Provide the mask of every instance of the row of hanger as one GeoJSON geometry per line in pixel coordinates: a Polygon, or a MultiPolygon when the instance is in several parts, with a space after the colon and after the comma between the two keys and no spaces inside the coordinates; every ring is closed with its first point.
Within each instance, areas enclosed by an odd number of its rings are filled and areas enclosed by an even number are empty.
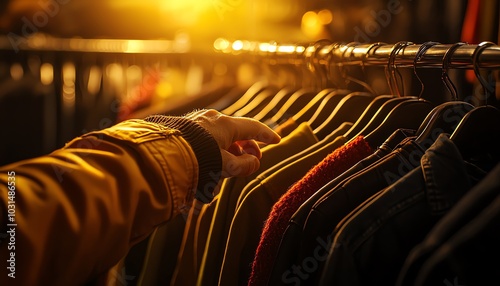
{"type": "MultiPolygon", "coordinates": [[[[308,122],[317,137],[321,140],[345,122],[353,122],[352,126],[343,136],[351,140],[362,134],[368,143],[375,148],[384,142],[392,132],[400,128],[417,129],[418,142],[423,143],[431,139],[433,130],[438,130],[451,134],[451,138],[462,152],[465,158],[470,158],[485,150],[494,150],[500,136],[500,112],[498,108],[488,104],[487,100],[493,97],[494,86],[482,76],[479,66],[480,55],[486,49],[495,45],[491,42],[482,42],[476,46],[472,55],[473,70],[484,91],[485,106],[476,106],[459,98],[456,88],[449,76],[450,60],[455,51],[466,43],[461,42],[452,44],[442,57],[442,80],[453,99],[438,105],[421,97],[425,86],[417,74],[418,62],[430,48],[440,43],[431,41],[421,44],[414,59],[413,71],[421,86],[421,93],[416,96],[402,95],[399,88],[401,76],[394,62],[397,53],[404,53],[405,48],[414,44],[410,42],[399,42],[394,45],[385,68],[386,78],[392,94],[377,95],[363,81],[349,76],[345,70],[340,71],[348,80],[360,84],[365,91],[351,91],[343,88],[327,87],[320,90],[314,87],[296,89],[287,87],[280,89],[266,88],[266,84],[254,85],[239,99],[221,112],[230,115],[252,117],[274,127],[291,117],[297,123],[308,122]],[[447,118],[446,114],[461,114],[460,120],[447,118]]],[[[368,53],[385,43],[373,43],[368,49],[368,53]]],[[[357,43],[347,44],[344,52],[354,47],[357,43]]],[[[324,48],[316,42],[317,50],[324,48]]]]}

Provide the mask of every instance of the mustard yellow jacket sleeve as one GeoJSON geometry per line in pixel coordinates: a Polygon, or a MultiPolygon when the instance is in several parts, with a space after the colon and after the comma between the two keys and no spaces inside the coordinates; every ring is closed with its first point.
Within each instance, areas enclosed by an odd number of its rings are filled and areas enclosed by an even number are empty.
{"type": "Polygon", "coordinates": [[[126,255],[129,248],[150,234],[154,228],[187,209],[195,196],[200,175],[196,152],[178,129],[142,120],[128,120],[107,129],[86,134],[69,142],[65,147],[45,156],[0,167],[0,285],[81,285],[104,273],[126,255]]]}

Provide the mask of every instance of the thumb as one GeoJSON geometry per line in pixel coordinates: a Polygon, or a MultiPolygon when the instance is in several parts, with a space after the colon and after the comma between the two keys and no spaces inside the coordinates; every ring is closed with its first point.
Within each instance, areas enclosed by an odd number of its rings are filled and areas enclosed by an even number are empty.
{"type": "Polygon", "coordinates": [[[233,177],[238,176],[236,177],[246,176],[250,175],[258,170],[260,166],[260,162],[257,157],[249,154],[244,154],[236,156],[225,150],[223,150],[222,153],[223,166],[224,168],[223,173],[223,177],[233,177]]]}

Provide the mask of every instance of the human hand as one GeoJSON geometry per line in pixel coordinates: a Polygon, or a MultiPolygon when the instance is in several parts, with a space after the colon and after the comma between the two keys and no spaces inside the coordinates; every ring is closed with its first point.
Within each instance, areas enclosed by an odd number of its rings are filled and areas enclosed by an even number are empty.
{"type": "Polygon", "coordinates": [[[259,143],[264,145],[277,143],[281,140],[280,136],[264,124],[254,119],[243,117],[234,117],[225,115],[213,109],[199,110],[186,115],[186,117],[196,122],[206,129],[212,135],[219,145],[222,157],[222,177],[247,176],[258,170],[260,166],[260,159],[262,155],[259,145],[259,143]]]}

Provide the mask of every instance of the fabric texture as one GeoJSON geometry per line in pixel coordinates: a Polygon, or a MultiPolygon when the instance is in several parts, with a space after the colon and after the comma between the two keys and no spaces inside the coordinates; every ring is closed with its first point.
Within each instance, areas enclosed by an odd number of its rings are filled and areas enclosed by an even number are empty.
{"type": "Polygon", "coordinates": [[[371,149],[361,136],[342,147],[336,150],[327,157],[308,172],[305,177],[293,185],[289,190],[273,207],[264,227],[252,267],[252,271],[248,285],[263,285],[267,283],[281,238],[284,232],[289,220],[302,203],[325,184],[351,167],[358,162],[372,153],[371,149]]]}
{"type": "Polygon", "coordinates": [[[301,179],[313,166],[317,164],[332,152],[346,143],[346,138],[340,136],[331,142],[309,153],[304,153],[296,159],[264,179],[257,184],[245,197],[239,206],[231,223],[229,235],[227,239],[222,266],[220,270],[219,281],[219,285],[246,285],[251,271],[251,266],[260,237],[264,223],[268,217],[272,207],[293,183],[301,179]]]}
{"type": "Polygon", "coordinates": [[[332,234],[333,238],[326,264],[323,270],[320,285],[394,285],[401,267],[412,248],[422,241],[425,236],[432,228],[463,196],[477,182],[476,171],[472,177],[466,165],[474,170],[473,166],[464,162],[457,148],[445,134],[441,134],[432,146],[428,148],[421,160],[421,164],[393,184],[377,193],[360,205],[340,222],[332,234]]]}
{"type": "MultiPolygon", "coordinates": [[[[288,273],[297,265],[303,265],[304,261],[314,253],[318,253],[318,249],[329,251],[321,246],[331,243],[331,233],[336,227],[349,213],[353,211],[361,204],[382,189],[399,179],[408,172],[419,165],[420,159],[426,150],[409,138],[403,141],[400,147],[356,174],[337,185],[320,198],[313,206],[308,215],[307,220],[303,227],[304,234],[301,239],[301,246],[297,252],[298,257],[294,265],[285,271],[288,273]]],[[[304,283],[317,284],[318,277],[322,273],[324,260],[318,260],[318,265],[315,269],[308,272],[308,277],[302,280],[304,283]]]]}
{"type": "MultiPolygon", "coordinates": [[[[469,224],[478,217],[480,213],[491,205],[493,201],[498,199],[500,187],[500,163],[495,169],[489,172],[487,176],[463,197],[434,227],[420,244],[413,248],[410,254],[409,254],[399,275],[397,285],[408,285],[413,283],[418,280],[423,282],[427,280],[427,284],[432,280],[429,274],[419,273],[423,266],[432,255],[449,240],[463,230],[465,226],[469,224]]],[[[468,267],[462,267],[462,269],[471,269],[483,267],[483,269],[487,269],[487,265],[496,260],[474,259],[468,259],[460,263],[469,261],[476,266],[468,265],[468,267]]],[[[467,285],[475,284],[479,284],[478,278],[494,281],[487,275],[480,276],[476,275],[475,281],[468,281],[467,285]]],[[[456,272],[454,276],[460,277],[461,281],[465,282],[463,276],[456,272]]],[[[442,274],[439,280],[450,279],[453,277],[445,278],[442,274]]],[[[462,257],[459,254],[454,258],[462,257]]],[[[439,278],[436,274],[434,278],[439,278]]],[[[488,247],[484,249],[492,249],[488,247]]]]}
{"type": "MultiPolygon", "coordinates": [[[[131,255],[137,245],[130,250],[125,259],[125,281],[130,284],[145,285],[168,285],[173,277],[177,262],[177,257],[181,247],[184,232],[186,224],[186,215],[182,214],[176,216],[172,219],[156,228],[152,234],[146,239],[140,242],[138,245],[146,244],[145,250],[139,248],[139,255],[144,255],[143,260],[139,260],[135,257],[131,255]],[[140,271],[133,272],[134,269],[131,264],[140,271]]],[[[118,269],[120,274],[122,269],[118,269]]]]}
{"type": "Polygon", "coordinates": [[[191,120],[181,117],[176,117],[157,115],[149,116],[144,119],[145,121],[159,124],[179,130],[185,140],[187,140],[196,155],[199,168],[198,176],[198,181],[199,187],[196,192],[195,197],[202,202],[207,203],[213,199],[213,192],[219,181],[221,176],[221,172],[215,173],[212,170],[222,170],[222,156],[219,149],[218,144],[208,131],[191,120]]]}
{"type": "Polygon", "coordinates": [[[285,277],[296,261],[300,261],[299,256],[303,249],[306,243],[303,241],[306,236],[314,236],[313,242],[316,253],[319,253],[316,248],[321,239],[316,233],[305,232],[304,228],[310,212],[314,205],[324,196],[344,181],[349,179],[388,154],[396,148],[405,139],[416,134],[414,130],[399,129],[392,134],[373,154],[360,161],[348,170],[326,184],[299,207],[299,209],[293,214],[283,235],[278,249],[276,259],[270,276],[269,285],[285,285],[285,277]]]}
{"type": "Polygon", "coordinates": [[[491,281],[496,281],[500,278],[498,270],[499,265],[498,258],[500,254],[498,243],[500,236],[498,230],[498,226],[500,222],[500,198],[498,195],[480,214],[467,224],[450,239],[437,249],[430,258],[426,261],[418,275],[415,285],[419,286],[436,284],[440,281],[458,283],[462,285],[486,285],[491,284],[491,281]]]}

